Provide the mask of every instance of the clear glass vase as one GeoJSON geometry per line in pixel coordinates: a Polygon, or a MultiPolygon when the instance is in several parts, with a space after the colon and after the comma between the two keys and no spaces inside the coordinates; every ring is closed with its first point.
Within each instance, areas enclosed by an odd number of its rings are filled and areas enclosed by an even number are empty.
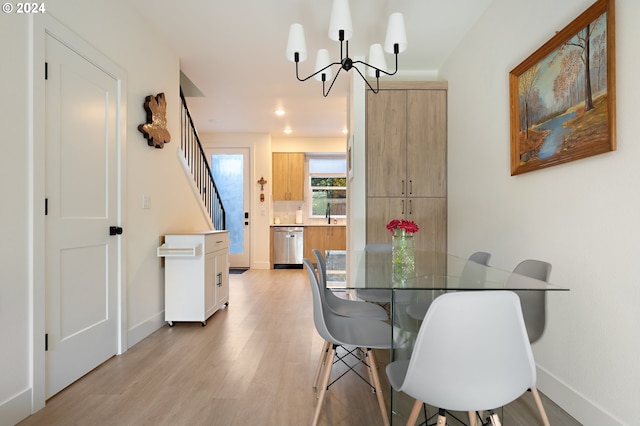
{"type": "Polygon", "coordinates": [[[407,280],[413,277],[415,272],[415,262],[414,239],[413,234],[400,230],[396,230],[392,237],[392,245],[393,279],[394,285],[399,286],[405,285],[407,280]]]}

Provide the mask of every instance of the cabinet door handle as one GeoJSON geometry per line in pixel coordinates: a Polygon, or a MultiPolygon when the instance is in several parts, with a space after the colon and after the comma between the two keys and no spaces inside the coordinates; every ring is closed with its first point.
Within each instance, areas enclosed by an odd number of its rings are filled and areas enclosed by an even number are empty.
{"type": "Polygon", "coordinates": [[[409,214],[412,214],[412,200],[409,200],[409,214]]]}
{"type": "Polygon", "coordinates": [[[220,287],[222,286],[222,272],[221,272],[217,274],[218,279],[217,286],[220,287]]]}
{"type": "Polygon", "coordinates": [[[401,195],[405,195],[405,181],[404,179],[402,180],[401,181],[402,190],[401,195]]]}
{"type": "Polygon", "coordinates": [[[412,195],[412,180],[409,180],[409,195],[412,195]]]}
{"type": "Polygon", "coordinates": [[[401,210],[401,214],[404,215],[405,213],[405,200],[401,200],[402,205],[401,210]]]}

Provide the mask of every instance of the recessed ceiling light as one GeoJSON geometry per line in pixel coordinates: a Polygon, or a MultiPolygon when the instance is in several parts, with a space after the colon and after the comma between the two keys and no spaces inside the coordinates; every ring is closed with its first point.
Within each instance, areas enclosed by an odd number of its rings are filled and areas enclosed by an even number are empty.
{"type": "Polygon", "coordinates": [[[292,129],[290,128],[285,128],[284,131],[285,134],[290,134],[292,133],[292,129]]]}
{"type": "Polygon", "coordinates": [[[285,113],[286,112],[282,109],[277,109],[274,111],[277,116],[283,116],[285,113]]]}
{"type": "Polygon", "coordinates": [[[342,131],[343,134],[347,134],[348,133],[348,129],[346,128],[345,127],[342,131]]]}

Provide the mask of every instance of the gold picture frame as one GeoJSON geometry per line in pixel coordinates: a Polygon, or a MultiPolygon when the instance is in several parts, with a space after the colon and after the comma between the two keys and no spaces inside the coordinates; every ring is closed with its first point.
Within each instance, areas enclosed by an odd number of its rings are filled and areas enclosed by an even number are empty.
{"type": "Polygon", "coordinates": [[[616,150],[615,91],[615,29],[614,0],[599,0],[510,72],[511,175],[516,175],[616,150]]]}

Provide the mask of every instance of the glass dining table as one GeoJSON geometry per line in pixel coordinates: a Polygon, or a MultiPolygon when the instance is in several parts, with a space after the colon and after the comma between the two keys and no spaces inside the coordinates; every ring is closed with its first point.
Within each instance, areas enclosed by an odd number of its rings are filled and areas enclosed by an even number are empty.
{"type": "MultiPolygon", "coordinates": [[[[386,361],[381,355],[380,365],[397,360],[410,358],[421,321],[431,302],[438,296],[447,292],[462,291],[505,290],[520,292],[525,291],[566,291],[570,289],[494,267],[481,265],[452,254],[428,251],[415,251],[410,267],[394,267],[392,253],[374,253],[361,250],[347,251],[347,264],[351,266],[342,285],[333,283],[333,290],[345,291],[360,299],[369,300],[374,299],[387,306],[389,311],[393,346],[386,361]]],[[[405,424],[414,402],[409,396],[390,390],[391,424],[405,424]]],[[[459,413],[464,418],[467,413],[459,413]]],[[[431,412],[435,412],[435,408],[431,407],[431,412]]]]}

